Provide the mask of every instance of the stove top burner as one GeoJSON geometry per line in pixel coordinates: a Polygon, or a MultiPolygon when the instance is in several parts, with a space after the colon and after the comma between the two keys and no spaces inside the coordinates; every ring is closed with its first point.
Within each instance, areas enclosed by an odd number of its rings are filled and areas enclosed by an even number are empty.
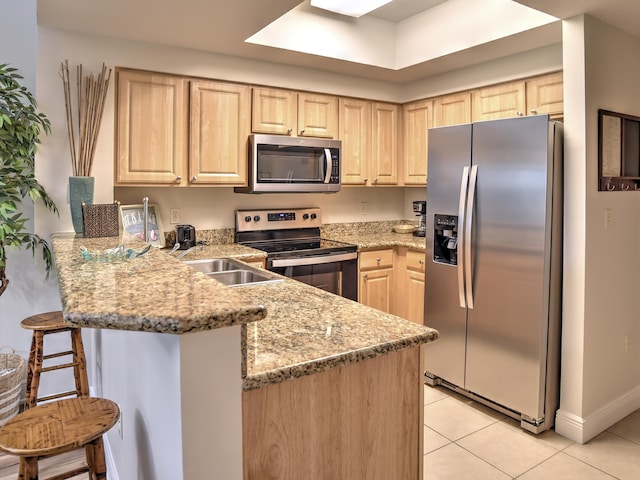
{"type": "Polygon", "coordinates": [[[268,257],[297,256],[295,257],[324,255],[357,251],[357,246],[336,241],[321,239],[320,234],[320,228],[321,224],[319,208],[303,208],[305,209],[267,210],[236,210],[236,242],[268,253],[268,257]]]}
{"type": "Polygon", "coordinates": [[[253,248],[267,252],[269,254],[284,254],[289,253],[298,255],[305,254],[311,254],[315,255],[322,253],[341,251],[347,252],[352,251],[357,251],[357,246],[336,241],[321,239],[305,239],[303,240],[281,241],[249,242],[245,242],[244,244],[253,248]]]}

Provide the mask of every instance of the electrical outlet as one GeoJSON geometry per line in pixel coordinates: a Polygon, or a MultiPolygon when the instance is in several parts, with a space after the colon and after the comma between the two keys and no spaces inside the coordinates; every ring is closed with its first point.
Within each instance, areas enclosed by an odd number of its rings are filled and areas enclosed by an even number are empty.
{"type": "Polygon", "coordinates": [[[178,209],[171,209],[170,212],[170,223],[172,224],[176,224],[180,223],[180,210],[178,209]]]}
{"type": "Polygon", "coordinates": [[[613,218],[612,210],[610,209],[605,209],[604,212],[604,224],[605,230],[609,230],[612,226],[613,218]]]}
{"type": "Polygon", "coordinates": [[[627,334],[625,337],[625,354],[629,354],[631,350],[632,346],[632,338],[631,334],[627,334]]]}
{"type": "Polygon", "coordinates": [[[368,203],[366,202],[360,202],[360,214],[363,215],[367,215],[368,213],[368,203]]]}
{"type": "Polygon", "coordinates": [[[118,433],[120,438],[123,439],[123,415],[122,406],[118,405],[120,413],[119,414],[118,423],[117,421],[118,433]]]}

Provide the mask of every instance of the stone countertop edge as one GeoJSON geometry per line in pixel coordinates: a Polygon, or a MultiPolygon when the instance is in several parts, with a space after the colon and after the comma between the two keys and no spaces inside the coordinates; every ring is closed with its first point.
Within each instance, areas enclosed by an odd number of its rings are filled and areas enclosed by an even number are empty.
{"type": "Polygon", "coordinates": [[[243,378],[243,390],[247,391],[297,378],[322,372],[329,369],[373,358],[382,355],[432,342],[438,339],[439,333],[435,329],[430,329],[422,335],[415,335],[408,338],[359,350],[346,352],[340,355],[336,355],[285,367],[275,368],[271,370],[252,375],[243,378]]]}
{"type": "Polygon", "coordinates": [[[118,245],[121,239],[117,237],[86,238],[72,234],[52,234],[52,243],[64,318],[67,323],[77,327],[112,329],[177,334],[182,334],[253,322],[263,319],[267,313],[264,306],[248,298],[237,290],[231,289],[211,279],[180,261],[169,257],[166,253],[154,248],[143,256],[125,262],[115,263],[103,263],[88,261],[83,258],[79,249],[83,246],[90,250],[101,251],[118,245]]]}

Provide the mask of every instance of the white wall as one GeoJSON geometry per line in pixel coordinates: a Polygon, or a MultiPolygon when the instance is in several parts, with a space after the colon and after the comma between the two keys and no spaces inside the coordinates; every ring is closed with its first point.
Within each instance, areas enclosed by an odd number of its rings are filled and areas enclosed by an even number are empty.
{"type": "MultiPolygon", "coordinates": [[[[27,357],[31,335],[30,331],[22,329],[19,324],[22,319],[38,311],[39,297],[33,293],[40,289],[44,280],[44,268],[37,268],[30,251],[7,251],[7,267],[6,274],[10,281],[8,288],[0,298],[0,346],[10,346],[17,350],[22,356],[27,357]]],[[[0,63],[9,63],[11,67],[17,68],[24,78],[21,83],[36,94],[37,46],[36,0],[28,0],[17,2],[10,0],[0,0],[0,31],[7,40],[0,43],[0,63]]],[[[30,219],[28,230],[33,233],[34,205],[28,198],[22,205],[21,209],[25,217],[30,219]]],[[[43,378],[43,388],[48,388],[43,378]]],[[[39,258],[41,252],[35,252],[39,258]]]]}
{"type": "Polygon", "coordinates": [[[638,192],[598,192],[598,137],[597,112],[599,108],[640,116],[640,99],[637,93],[637,79],[640,74],[639,39],[587,16],[579,16],[565,22],[564,37],[566,202],[565,207],[565,269],[561,402],[556,430],[578,441],[587,441],[640,406],[640,349],[637,344],[640,328],[637,312],[638,274],[640,270],[640,205],[638,192]],[[613,220],[609,229],[605,228],[604,209],[611,210],[613,220]],[[632,338],[631,352],[625,353],[625,338],[629,334],[632,338]]]}

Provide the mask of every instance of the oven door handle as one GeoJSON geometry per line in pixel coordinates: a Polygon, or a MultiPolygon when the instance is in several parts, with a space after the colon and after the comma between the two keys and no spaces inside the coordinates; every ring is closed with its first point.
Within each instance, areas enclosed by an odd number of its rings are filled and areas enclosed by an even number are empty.
{"type": "Polygon", "coordinates": [[[326,255],[311,257],[304,257],[280,259],[273,259],[270,263],[271,267],[280,267],[297,266],[312,265],[332,263],[356,259],[358,255],[357,252],[347,252],[349,253],[326,255]]]}

